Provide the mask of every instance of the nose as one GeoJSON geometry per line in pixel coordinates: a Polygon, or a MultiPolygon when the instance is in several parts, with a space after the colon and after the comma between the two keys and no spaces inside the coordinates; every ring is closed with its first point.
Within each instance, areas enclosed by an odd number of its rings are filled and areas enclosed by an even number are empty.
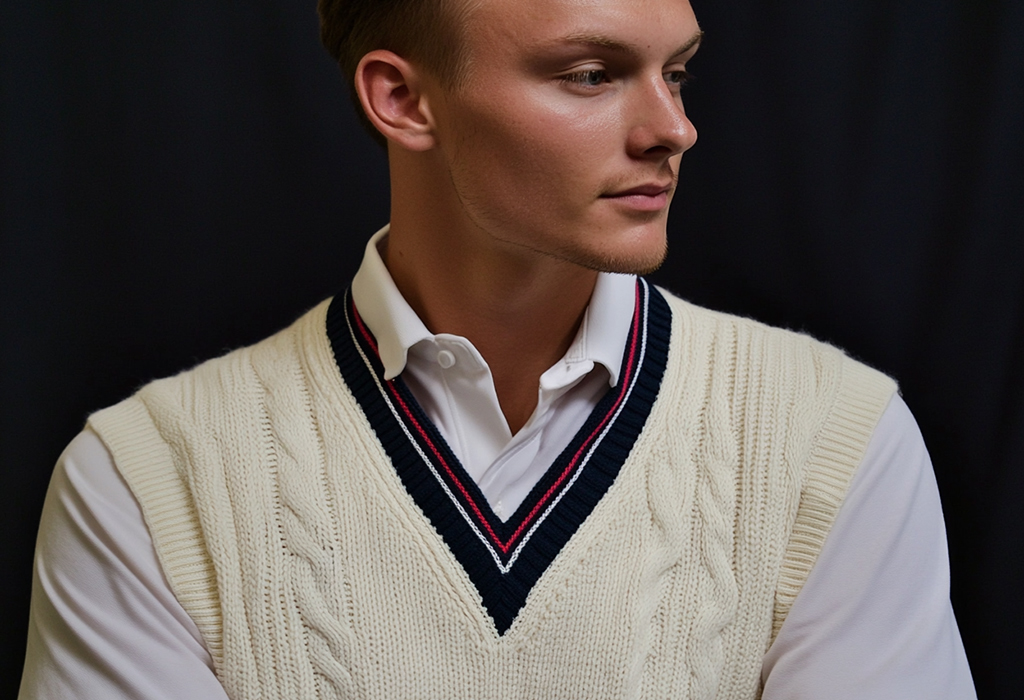
{"type": "Polygon", "coordinates": [[[697,134],[694,126],[687,116],[679,95],[660,76],[635,87],[639,92],[638,99],[632,107],[633,113],[629,118],[631,125],[628,141],[628,147],[632,156],[639,158],[665,158],[680,154],[692,147],[696,141],[697,134]]]}

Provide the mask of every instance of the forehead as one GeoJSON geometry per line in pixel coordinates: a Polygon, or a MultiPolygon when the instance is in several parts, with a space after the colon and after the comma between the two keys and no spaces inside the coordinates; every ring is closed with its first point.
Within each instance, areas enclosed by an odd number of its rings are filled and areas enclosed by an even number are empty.
{"type": "Polygon", "coordinates": [[[527,49],[574,37],[607,37],[613,40],[654,49],[663,40],[676,47],[699,30],[688,0],[462,0],[465,4],[466,43],[489,53],[527,49]]]}

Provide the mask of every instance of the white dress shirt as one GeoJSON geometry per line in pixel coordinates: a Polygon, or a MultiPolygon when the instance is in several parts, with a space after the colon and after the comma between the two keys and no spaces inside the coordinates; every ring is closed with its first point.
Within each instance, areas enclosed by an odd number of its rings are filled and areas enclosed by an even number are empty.
{"type": "MultiPolygon", "coordinates": [[[[818,560],[763,662],[764,700],[822,699],[837,700],[970,700],[976,697],[949,599],[946,541],[939,499],[930,461],[913,417],[897,395],[882,416],[818,560]]],[[[47,497],[37,545],[28,647],[20,698],[122,700],[227,700],[198,630],[174,597],[160,567],[139,507],[99,437],[87,429],[72,441],[57,463],[47,497]]],[[[564,357],[541,377],[536,412],[514,437],[501,413],[487,364],[467,339],[447,334],[431,334],[397,291],[376,249],[384,230],[371,241],[352,288],[354,302],[378,342],[387,377],[400,374],[501,518],[511,515],[607,389],[616,382],[632,311],[634,277],[602,274],[576,338],[564,357]]]]}
{"type": "Polygon", "coordinates": [[[467,338],[449,334],[432,334],[398,291],[379,254],[378,247],[387,232],[386,226],[367,243],[363,261],[352,282],[352,298],[365,324],[376,338],[386,380],[400,375],[473,480],[478,484],[498,518],[507,521],[583,424],[609,386],[616,386],[634,310],[636,277],[631,275],[600,274],[577,334],[563,357],[540,376],[537,407],[524,426],[514,436],[501,410],[488,364],[467,338]]]}

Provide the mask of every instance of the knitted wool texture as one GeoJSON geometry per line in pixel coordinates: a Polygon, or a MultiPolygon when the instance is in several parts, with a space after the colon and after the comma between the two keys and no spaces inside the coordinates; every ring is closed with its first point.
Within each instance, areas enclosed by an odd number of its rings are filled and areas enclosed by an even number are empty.
{"type": "Polygon", "coordinates": [[[530,591],[510,630],[500,635],[461,565],[404,489],[376,436],[339,374],[325,330],[326,302],[268,340],[145,387],[136,395],[89,418],[138,500],[173,592],[197,624],[213,657],[218,676],[232,700],[263,698],[493,698],[497,700],[551,698],[758,699],[762,658],[813,565],[879,418],[895,389],[890,379],[807,337],[699,308],[668,296],[673,317],[668,365],[652,412],[614,483],[530,591]]]}

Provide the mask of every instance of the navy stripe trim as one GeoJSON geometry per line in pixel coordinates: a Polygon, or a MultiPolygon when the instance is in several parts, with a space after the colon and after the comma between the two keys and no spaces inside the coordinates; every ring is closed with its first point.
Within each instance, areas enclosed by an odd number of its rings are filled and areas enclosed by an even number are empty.
{"type": "Polygon", "coordinates": [[[327,313],[327,330],[339,370],[373,428],[406,489],[473,581],[500,634],[508,630],[525,601],[529,591],[611,486],[643,428],[658,393],[667,359],[672,314],[662,295],[643,280],[637,280],[637,302],[617,387],[612,387],[598,403],[588,419],[510,519],[503,523],[491,510],[485,498],[399,376],[386,382],[373,336],[364,325],[348,294],[334,298],[327,313]]]}

